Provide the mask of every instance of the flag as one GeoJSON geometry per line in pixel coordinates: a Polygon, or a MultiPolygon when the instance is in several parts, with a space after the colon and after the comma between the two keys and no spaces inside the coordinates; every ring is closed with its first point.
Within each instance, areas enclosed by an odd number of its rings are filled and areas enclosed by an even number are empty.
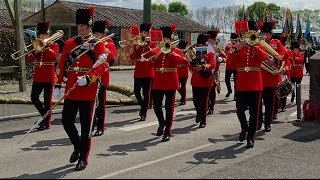
{"type": "Polygon", "coordinates": [[[309,16],[308,14],[308,18],[306,24],[306,29],[304,35],[304,39],[308,39],[310,36],[310,32],[311,26],[309,16]]]}
{"type": "Polygon", "coordinates": [[[294,39],[297,40],[302,37],[302,30],[301,29],[300,16],[298,12],[297,17],[297,22],[296,31],[294,39]]]}

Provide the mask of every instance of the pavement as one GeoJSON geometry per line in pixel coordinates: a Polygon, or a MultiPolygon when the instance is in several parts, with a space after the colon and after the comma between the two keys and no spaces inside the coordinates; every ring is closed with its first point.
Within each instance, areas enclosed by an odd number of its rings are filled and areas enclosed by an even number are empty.
{"type": "MultiPolygon", "coordinates": [[[[17,118],[0,119],[0,178],[30,179],[43,178],[85,179],[89,178],[102,179],[202,179],[224,178],[229,179],[249,179],[258,178],[264,179],[275,178],[279,179],[314,178],[320,178],[319,151],[320,123],[300,121],[296,119],[296,105],[288,103],[287,111],[278,115],[278,119],[272,123],[272,132],[268,133],[261,131],[257,131],[255,147],[251,149],[245,148],[245,144],[238,141],[240,127],[235,111],[235,100],[224,98],[226,90],[223,80],[222,93],[218,96],[214,114],[208,117],[208,126],[203,129],[198,129],[198,124],[195,123],[195,112],[191,97],[191,85],[187,87],[188,100],[186,106],[176,106],[173,125],[173,136],[170,141],[165,143],[161,142],[161,137],[155,136],[158,125],[153,109],[149,109],[146,122],[138,122],[139,106],[135,105],[128,106],[114,105],[109,105],[105,108],[107,112],[106,129],[104,136],[93,138],[88,167],[84,171],[78,172],[74,171],[75,164],[69,164],[69,158],[73,150],[72,146],[61,124],[61,113],[57,112],[53,116],[52,126],[49,130],[40,132],[33,132],[23,141],[19,144],[17,143],[40,116],[17,118]]],[[[7,116],[35,112],[35,108],[31,105],[7,105],[1,104],[0,109],[1,114],[7,116]]],[[[113,72],[110,79],[128,86],[132,81],[132,71],[113,72]]],[[[302,83],[307,87],[310,79],[306,75],[302,83]]],[[[302,94],[303,100],[308,98],[307,89],[302,94]]],[[[80,129],[79,119],[77,117],[76,126],[80,129]]],[[[180,97],[177,93],[177,104],[180,97]]],[[[61,105],[57,109],[62,109],[61,105]]]]}

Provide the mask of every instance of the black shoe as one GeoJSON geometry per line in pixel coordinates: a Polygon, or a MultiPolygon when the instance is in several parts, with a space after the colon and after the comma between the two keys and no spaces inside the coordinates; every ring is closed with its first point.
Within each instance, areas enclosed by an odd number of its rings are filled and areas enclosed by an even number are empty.
{"type": "Polygon", "coordinates": [[[245,147],[249,148],[253,148],[254,146],[254,141],[252,140],[248,140],[247,142],[247,146],[245,147]]]}
{"type": "Polygon", "coordinates": [[[240,135],[239,136],[239,141],[241,142],[245,141],[246,137],[246,133],[248,132],[244,131],[241,131],[240,135]]]}
{"type": "Polygon", "coordinates": [[[97,130],[95,134],[93,135],[94,137],[101,136],[105,133],[101,130],[97,130]]]}
{"type": "Polygon", "coordinates": [[[293,103],[295,98],[296,97],[292,96],[291,101],[291,103],[293,103]]]}
{"type": "Polygon", "coordinates": [[[205,128],[206,126],[204,123],[200,122],[200,124],[198,128],[205,128]]]}
{"type": "Polygon", "coordinates": [[[262,126],[262,125],[263,124],[258,122],[257,130],[261,130],[262,126]]]}
{"type": "Polygon", "coordinates": [[[181,102],[177,105],[180,106],[182,106],[186,104],[185,102],[181,102]]]}
{"type": "Polygon", "coordinates": [[[80,171],[85,169],[86,167],[86,163],[83,161],[79,161],[75,168],[76,171],[80,171]]]}
{"type": "Polygon", "coordinates": [[[281,111],[279,112],[285,112],[286,110],[286,108],[281,108],[281,111]]]}
{"type": "Polygon", "coordinates": [[[164,127],[166,126],[162,125],[159,125],[157,132],[157,136],[162,136],[163,135],[164,127]]]}
{"type": "Polygon", "coordinates": [[[139,121],[146,121],[146,117],[145,116],[141,116],[141,117],[139,121]]]}
{"type": "Polygon", "coordinates": [[[74,151],[70,157],[70,158],[69,162],[72,163],[76,162],[77,161],[78,161],[80,154],[81,153],[77,150],[74,150],[74,151]]]}
{"type": "Polygon", "coordinates": [[[200,121],[200,119],[197,115],[196,117],[196,123],[199,123],[200,121]]]}
{"type": "Polygon", "coordinates": [[[43,124],[41,124],[37,129],[37,131],[43,131],[49,129],[49,127],[47,125],[43,124]]]}
{"type": "Polygon", "coordinates": [[[168,142],[170,140],[170,136],[166,134],[163,136],[162,142],[168,142]]]}
{"type": "Polygon", "coordinates": [[[210,109],[207,114],[208,115],[212,115],[213,113],[213,109],[210,109]]]}
{"type": "Polygon", "coordinates": [[[225,97],[230,97],[230,94],[233,92],[228,92],[225,97]]]}
{"type": "Polygon", "coordinates": [[[271,132],[271,126],[269,125],[265,125],[265,132],[271,132]]]}
{"type": "Polygon", "coordinates": [[[274,119],[278,119],[278,116],[276,115],[274,115],[274,119]]]}

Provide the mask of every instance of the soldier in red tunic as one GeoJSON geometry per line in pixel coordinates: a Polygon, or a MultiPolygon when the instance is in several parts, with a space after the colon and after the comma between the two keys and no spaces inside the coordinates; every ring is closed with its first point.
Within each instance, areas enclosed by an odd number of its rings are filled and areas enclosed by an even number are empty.
{"type": "MultiPolygon", "coordinates": [[[[154,69],[152,61],[148,60],[148,55],[153,54],[151,53],[147,53],[146,57],[142,59],[141,55],[147,52],[156,47],[156,44],[145,39],[145,43],[141,43],[140,45],[136,44],[134,48],[134,52],[130,55],[130,59],[136,61],[136,63],[134,73],[134,94],[141,108],[139,113],[140,119],[140,121],[145,121],[147,116],[147,112],[149,104],[151,90],[152,80],[154,77],[154,69]],[[143,95],[142,97],[141,95],[141,89],[142,91],[143,95]]],[[[140,35],[147,37],[151,28],[152,23],[144,23],[140,25],[140,35]]]]}
{"type": "MultiPolygon", "coordinates": [[[[275,111],[276,93],[277,87],[278,85],[281,81],[281,73],[277,74],[274,75],[264,69],[262,69],[263,87],[263,93],[262,97],[265,108],[264,119],[265,129],[266,133],[271,131],[271,123],[273,120],[277,111],[275,111]]],[[[266,42],[276,51],[277,51],[280,56],[286,57],[287,53],[286,49],[285,48],[278,39],[272,39],[272,31],[273,27],[272,23],[268,22],[265,22],[261,28],[261,32],[266,38],[266,42]]],[[[269,59],[268,62],[271,66],[279,67],[282,62],[282,61],[272,58],[274,59],[269,59]]],[[[262,102],[261,104],[259,122],[257,130],[261,129],[262,123],[262,102]]],[[[286,58],[283,58],[283,61],[287,61],[286,58]]]]}
{"type": "MultiPolygon", "coordinates": [[[[189,63],[186,61],[184,61],[184,63],[179,65],[178,68],[178,74],[180,86],[180,89],[178,91],[181,97],[180,100],[179,106],[185,105],[186,103],[186,88],[189,72],[189,63]]],[[[178,45],[178,48],[183,51],[184,51],[187,46],[187,42],[182,40],[181,40],[178,45]]]]}
{"type": "MultiPolygon", "coordinates": [[[[231,33],[230,40],[232,42],[225,47],[225,51],[227,54],[226,64],[225,81],[228,91],[226,95],[226,97],[229,97],[232,92],[234,91],[232,91],[230,79],[231,79],[231,75],[233,75],[234,83],[234,87],[236,86],[237,72],[237,67],[235,66],[236,64],[237,59],[235,59],[234,51],[237,47],[237,46],[239,35],[235,33],[231,33]]],[[[234,93],[234,101],[236,96],[234,93]]]]}
{"type": "MultiPolygon", "coordinates": [[[[117,51],[115,44],[114,46],[114,42],[111,38],[107,38],[109,39],[104,40],[105,49],[105,53],[108,58],[107,59],[106,69],[105,73],[102,74],[100,80],[100,85],[98,97],[98,101],[99,103],[96,110],[94,121],[94,125],[98,126],[97,127],[97,130],[94,135],[95,136],[100,136],[104,134],[105,126],[105,107],[107,95],[106,92],[110,82],[110,70],[107,64],[111,65],[111,62],[114,61],[117,51]]],[[[109,26],[109,22],[107,21],[96,21],[94,24],[92,31],[93,32],[95,37],[99,39],[103,39],[106,35],[105,34],[108,30],[109,26]]]]}
{"type": "Polygon", "coordinates": [[[172,27],[162,27],[160,28],[162,32],[165,45],[162,49],[163,51],[154,59],[154,63],[155,73],[154,80],[152,84],[154,108],[155,113],[159,122],[159,126],[157,132],[157,136],[163,135],[162,142],[166,142],[170,140],[172,125],[173,121],[174,111],[175,96],[176,92],[179,88],[179,82],[178,77],[177,68],[179,64],[183,64],[186,59],[178,54],[180,50],[170,47],[171,43],[172,35],[175,30],[175,25],[172,25],[172,27]],[[165,95],[165,109],[166,113],[164,117],[162,107],[162,102],[165,95]],[[167,49],[170,52],[166,52],[167,49]]]}
{"type": "MultiPolygon", "coordinates": [[[[239,137],[239,141],[242,142],[246,139],[246,133],[247,135],[247,148],[251,148],[254,147],[254,139],[258,120],[260,103],[261,101],[261,93],[263,89],[261,71],[260,72],[262,62],[268,58],[265,48],[261,45],[250,46],[241,41],[239,45],[235,51],[235,55],[237,60],[237,65],[238,69],[236,89],[236,99],[237,115],[241,125],[241,132],[239,137]],[[249,120],[249,127],[248,125],[246,116],[245,111],[249,108],[250,119],[249,120]]],[[[249,21],[248,24],[250,30],[257,30],[255,21],[249,21]]]]}
{"type": "MultiPolygon", "coordinates": [[[[290,73],[291,77],[290,78],[291,81],[295,86],[296,87],[301,84],[303,77],[303,69],[304,57],[304,53],[300,51],[299,46],[299,42],[295,41],[294,41],[292,42],[291,43],[291,48],[293,57],[293,61],[292,66],[290,73]]],[[[295,97],[295,93],[293,91],[292,95],[291,102],[294,102],[295,97]]]]}
{"type": "MultiPolygon", "coordinates": [[[[27,62],[35,62],[35,72],[34,72],[32,88],[31,93],[31,98],[32,102],[42,117],[51,109],[52,103],[52,93],[55,80],[55,69],[54,64],[58,54],[59,47],[57,43],[49,42],[48,43],[43,51],[39,51],[36,49],[29,54],[27,58],[27,62]],[[39,97],[43,90],[44,92],[44,104],[40,101],[39,97]]],[[[37,26],[37,33],[42,40],[46,39],[50,37],[50,23],[49,21],[45,23],[39,23],[37,26]]],[[[39,125],[38,131],[45,130],[50,128],[51,112],[39,125]]]]}
{"type": "Polygon", "coordinates": [[[58,98],[61,96],[61,85],[63,77],[63,72],[66,68],[68,71],[68,79],[66,83],[65,91],[67,95],[64,101],[64,105],[62,115],[62,124],[74,147],[74,151],[70,158],[70,163],[78,162],[75,169],[78,171],[85,169],[88,164],[88,157],[91,146],[90,129],[93,117],[93,107],[96,96],[97,88],[97,81],[102,74],[105,73],[107,57],[105,53],[105,47],[103,42],[98,41],[91,33],[93,22],[92,20],[94,9],[93,5],[88,9],[78,9],[76,13],[76,22],[79,36],[67,40],[64,47],[61,59],[58,66],[57,73],[58,78],[53,95],[58,98]],[[79,136],[78,131],[75,125],[75,118],[78,111],[80,115],[81,131],[81,136],[79,136]],[[74,87],[76,88],[68,95],[69,90],[74,87]]]}
{"type": "Polygon", "coordinates": [[[215,68],[216,64],[215,54],[212,52],[208,52],[206,45],[208,38],[205,34],[199,34],[197,40],[197,48],[196,46],[197,53],[196,58],[191,63],[192,72],[191,83],[193,95],[193,101],[197,114],[196,119],[196,123],[200,123],[199,128],[205,128],[207,124],[207,119],[206,121],[208,106],[208,102],[210,90],[213,85],[213,81],[212,70],[215,68]],[[200,49],[205,48],[202,50],[200,49]]]}

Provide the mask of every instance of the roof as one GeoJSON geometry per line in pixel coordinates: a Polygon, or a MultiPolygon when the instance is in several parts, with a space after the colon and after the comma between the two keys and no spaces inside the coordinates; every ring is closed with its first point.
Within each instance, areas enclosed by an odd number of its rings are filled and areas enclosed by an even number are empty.
{"type": "MultiPolygon", "coordinates": [[[[95,5],[95,12],[94,16],[95,20],[109,20],[111,26],[122,27],[129,27],[132,25],[139,25],[143,22],[142,16],[143,18],[143,10],[126,8],[109,6],[101,5],[95,5]]],[[[196,22],[188,18],[177,13],[172,13],[160,11],[152,11],[152,18],[153,28],[157,28],[165,26],[171,26],[173,23],[177,25],[177,30],[190,31],[188,32],[201,31],[207,31],[208,29],[207,27],[203,26],[196,22]]],[[[77,9],[87,9],[90,4],[84,3],[63,1],[62,0],[54,2],[59,3],[76,12],[77,9]]]]}
{"type": "MultiPolygon", "coordinates": [[[[9,15],[7,9],[0,9],[0,28],[13,28],[13,27],[10,16],[9,15]]],[[[22,11],[22,20],[24,20],[33,14],[34,14],[34,12],[22,11]]]]}

